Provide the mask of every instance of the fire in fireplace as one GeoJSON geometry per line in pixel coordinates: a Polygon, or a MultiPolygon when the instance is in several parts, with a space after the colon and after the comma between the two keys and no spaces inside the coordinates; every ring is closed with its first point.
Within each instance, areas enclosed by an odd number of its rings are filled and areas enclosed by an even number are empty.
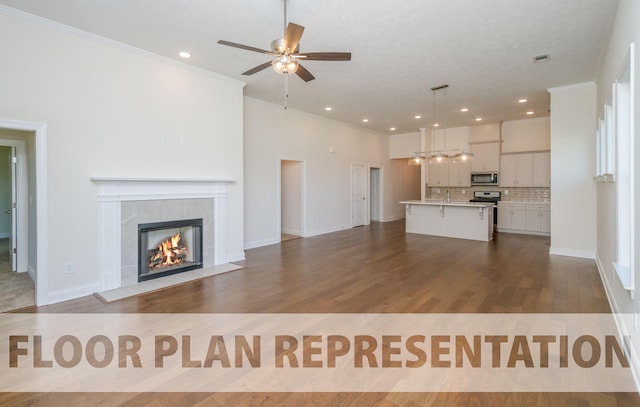
{"type": "Polygon", "coordinates": [[[202,268],[202,219],[185,220],[142,224],[138,225],[138,240],[139,246],[138,265],[138,282],[176,273],[202,268]]]}

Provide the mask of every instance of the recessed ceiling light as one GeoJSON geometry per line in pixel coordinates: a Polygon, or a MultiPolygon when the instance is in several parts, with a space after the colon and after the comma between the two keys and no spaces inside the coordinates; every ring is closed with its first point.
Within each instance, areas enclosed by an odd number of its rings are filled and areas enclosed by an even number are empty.
{"type": "Polygon", "coordinates": [[[435,123],[434,122],[433,127],[439,127],[440,126],[439,123],[435,123]]]}
{"type": "Polygon", "coordinates": [[[460,111],[463,112],[468,112],[469,110],[469,109],[465,107],[466,108],[461,108],[460,111]]]}
{"type": "Polygon", "coordinates": [[[397,129],[395,127],[391,127],[390,129],[391,131],[395,131],[397,129]]]}
{"type": "Polygon", "coordinates": [[[477,121],[481,121],[484,120],[480,117],[478,117],[474,120],[477,121]]]}
{"type": "Polygon", "coordinates": [[[183,58],[187,59],[191,57],[191,54],[189,52],[183,51],[179,53],[179,56],[183,58]]]}
{"type": "Polygon", "coordinates": [[[416,119],[420,119],[423,117],[420,115],[415,115],[414,118],[416,119]]]}
{"type": "Polygon", "coordinates": [[[332,107],[325,107],[325,111],[332,111],[332,107]]]}
{"type": "Polygon", "coordinates": [[[519,99],[518,102],[521,103],[525,103],[529,100],[525,98],[521,98],[523,99],[519,99]]]}
{"type": "Polygon", "coordinates": [[[361,120],[363,121],[361,122],[365,122],[365,123],[369,121],[369,119],[365,118],[361,120]]]}
{"type": "Polygon", "coordinates": [[[526,114],[528,115],[532,115],[535,113],[532,111],[527,111],[526,114]]]}

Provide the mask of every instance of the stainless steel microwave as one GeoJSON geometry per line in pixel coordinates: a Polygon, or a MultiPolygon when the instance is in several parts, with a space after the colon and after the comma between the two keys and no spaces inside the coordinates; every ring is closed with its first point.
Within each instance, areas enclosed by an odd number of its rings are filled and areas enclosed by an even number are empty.
{"type": "Polygon", "coordinates": [[[498,185],[498,173],[494,172],[485,172],[481,173],[471,173],[471,185],[498,185]]]}

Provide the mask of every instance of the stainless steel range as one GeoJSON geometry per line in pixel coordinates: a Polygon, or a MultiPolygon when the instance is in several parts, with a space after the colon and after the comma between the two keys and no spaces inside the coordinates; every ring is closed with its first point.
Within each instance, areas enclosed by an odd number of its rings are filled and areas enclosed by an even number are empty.
{"type": "Polygon", "coordinates": [[[498,214],[497,208],[497,204],[501,199],[501,191],[474,191],[474,198],[469,201],[472,202],[493,202],[494,204],[493,208],[494,214],[493,218],[494,220],[494,224],[497,225],[498,214]]]}

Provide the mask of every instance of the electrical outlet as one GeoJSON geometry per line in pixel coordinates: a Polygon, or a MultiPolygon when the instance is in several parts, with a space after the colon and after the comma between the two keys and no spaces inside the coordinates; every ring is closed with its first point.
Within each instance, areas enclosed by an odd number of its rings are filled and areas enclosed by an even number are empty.
{"type": "Polygon", "coordinates": [[[504,193],[505,195],[509,195],[509,190],[505,190],[504,193]]]}
{"type": "Polygon", "coordinates": [[[73,274],[74,272],[74,268],[73,263],[67,263],[65,267],[65,274],[73,274]]]}
{"type": "Polygon", "coordinates": [[[461,192],[462,194],[466,194],[466,190],[464,189],[462,189],[461,192]]]}
{"type": "Polygon", "coordinates": [[[165,136],[162,137],[162,144],[164,145],[168,145],[169,143],[169,137],[165,135],[165,136]]]}

